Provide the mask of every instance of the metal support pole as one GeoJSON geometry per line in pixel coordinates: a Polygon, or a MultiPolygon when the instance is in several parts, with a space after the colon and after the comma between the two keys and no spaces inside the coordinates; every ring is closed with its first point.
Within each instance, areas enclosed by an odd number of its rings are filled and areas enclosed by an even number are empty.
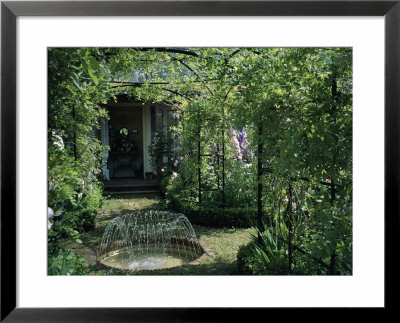
{"type": "Polygon", "coordinates": [[[258,128],[258,135],[257,158],[257,211],[257,220],[259,233],[258,234],[258,242],[262,244],[262,241],[260,233],[265,231],[264,230],[262,219],[262,207],[263,209],[262,200],[262,188],[263,190],[262,179],[263,170],[262,163],[262,158],[263,148],[261,136],[262,136],[262,124],[260,124],[258,128]]]}

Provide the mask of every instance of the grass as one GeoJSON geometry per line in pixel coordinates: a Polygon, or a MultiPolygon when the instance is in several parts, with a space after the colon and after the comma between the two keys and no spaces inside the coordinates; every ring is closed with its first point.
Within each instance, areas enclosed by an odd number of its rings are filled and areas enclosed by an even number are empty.
{"type": "Polygon", "coordinates": [[[112,212],[123,211],[128,211],[150,209],[156,208],[160,201],[159,197],[148,198],[150,197],[138,197],[126,196],[122,197],[114,196],[115,197],[110,197],[104,200],[101,212],[112,211],[112,212]]]}
{"type": "MultiPolygon", "coordinates": [[[[137,273],[137,275],[238,275],[236,260],[237,252],[240,246],[248,243],[251,239],[251,233],[255,233],[254,229],[225,228],[221,229],[199,226],[193,226],[195,232],[198,238],[206,242],[210,249],[210,255],[206,257],[206,260],[196,265],[186,265],[174,268],[137,273]]],[[[105,200],[98,216],[98,222],[95,229],[91,231],[81,235],[82,244],[77,243],[71,239],[63,241],[64,248],[73,250],[75,253],[84,258],[90,267],[90,275],[122,275],[127,274],[114,269],[106,269],[96,262],[96,250],[100,244],[106,226],[113,218],[119,215],[129,213],[136,210],[155,209],[159,209],[162,204],[160,198],[132,197],[125,197],[121,198],[113,197],[105,200]]]]}
{"type": "Polygon", "coordinates": [[[205,241],[213,252],[213,255],[208,257],[205,261],[197,265],[187,265],[170,269],[156,270],[150,272],[142,273],[140,274],[149,275],[238,275],[237,269],[236,258],[238,250],[241,245],[246,244],[252,239],[250,234],[255,229],[237,229],[231,228],[219,229],[197,226],[193,226],[196,233],[199,238],[205,241]]]}

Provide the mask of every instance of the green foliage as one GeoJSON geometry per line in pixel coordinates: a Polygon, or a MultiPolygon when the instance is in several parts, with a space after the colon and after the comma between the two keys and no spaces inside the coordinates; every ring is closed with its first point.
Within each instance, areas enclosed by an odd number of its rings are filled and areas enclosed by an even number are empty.
{"type": "MultiPolygon", "coordinates": [[[[161,180],[172,175],[178,168],[179,162],[181,160],[181,156],[179,154],[179,137],[170,129],[165,128],[156,132],[155,131],[153,143],[149,147],[149,153],[150,159],[152,166],[161,176],[161,180]]],[[[165,193],[165,190],[162,191],[165,193]]]]}
{"type": "Polygon", "coordinates": [[[260,258],[265,265],[267,265],[275,260],[276,260],[277,256],[276,254],[278,249],[278,241],[273,238],[268,227],[265,226],[263,232],[259,231],[257,233],[257,237],[253,235],[253,238],[259,238],[259,244],[255,244],[255,248],[259,259],[260,258]]]}
{"type": "Polygon", "coordinates": [[[97,209],[100,203],[101,187],[97,177],[102,166],[103,150],[95,134],[102,118],[108,118],[102,104],[113,98],[116,93],[125,94],[147,102],[164,102],[173,108],[180,121],[175,127],[158,132],[149,151],[153,165],[162,176],[161,183],[167,206],[187,214],[190,220],[203,225],[224,226],[247,226],[257,204],[257,185],[262,184],[263,219],[273,236],[275,245],[269,249],[270,241],[262,247],[252,246],[255,272],[277,273],[287,270],[291,273],[325,274],[331,271],[341,274],[352,272],[352,50],[348,48],[189,48],[182,50],[167,49],[101,48],[51,48],[49,52],[49,206],[55,210],[54,226],[48,235],[72,235],[94,227],[97,209]],[[251,157],[243,157],[243,147],[238,147],[236,131],[245,127],[251,157]],[[263,175],[258,179],[257,162],[262,165],[263,175]],[[295,245],[298,249],[289,249],[289,245],[295,245]]]}
{"type": "MultiPolygon", "coordinates": [[[[182,93],[192,93],[180,101],[182,125],[176,129],[180,136],[182,162],[173,179],[170,175],[162,183],[169,207],[186,209],[188,214],[197,214],[192,221],[198,221],[207,213],[208,223],[219,226],[222,216],[215,217],[218,208],[254,208],[257,204],[257,160],[261,161],[264,171],[260,181],[263,186],[263,221],[272,227],[281,241],[279,251],[284,257],[291,272],[326,273],[333,262],[333,273],[347,273],[352,271],[352,202],[351,198],[352,182],[352,50],[344,48],[279,48],[201,49],[189,49],[205,58],[175,56],[193,71],[192,80],[178,89],[182,93]],[[249,149],[255,153],[254,157],[245,163],[239,158],[232,132],[245,126],[247,130],[249,149]],[[289,257],[288,243],[301,248],[305,253],[292,249],[289,257]],[[329,186],[331,182],[335,182],[334,197],[329,186]],[[216,157],[223,155],[223,161],[216,162],[216,157]],[[224,193],[221,180],[224,171],[224,193]],[[201,194],[202,204],[198,205],[201,194]],[[258,152],[259,145],[263,151],[258,152]]],[[[256,255],[265,260],[269,258],[270,253],[256,248],[256,255]]],[[[178,72],[169,79],[182,80],[178,72]]]]}
{"type": "MultiPolygon", "coordinates": [[[[268,216],[267,223],[278,231],[279,238],[284,240],[282,247],[288,252],[289,242],[306,251],[307,255],[292,249],[291,269],[293,274],[304,264],[308,264],[309,271],[303,267],[303,273],[326,273],[327,269],[323,266],[317,270],[311,270],[316,262],[305,259],[313,257],[329,266],[334,258],[334,273],[351,272],[352,228],[351,201],[352,173],[351,157],[352,153],[352,109],[351,80],[352,76],[351,51],[346,49],[313,49],[309,48],[277,49],[257,49],[257,54],[253,51],[244,57],[237,66],[236,80],[240,88],[232,108],[238,120],[247,124],[251,131],[253,148],[261,142],[263,149],[262,155],[257,156],[272,173],[262,175],[265,192],[263,200],[268,216]],[[333,199],[329,186],[321,186],[321,182],[335,182],[335,195],[333,199]],[[294,192],[289,192],[289,182],[294,192]]],[[[263,253],[257,248],[259,256],[264,257],[263,253]]]]}
{"type": "Polygon", "coordinates": [[[288,253],[286,248],[282,245],[275,249],[268,250],[270,246],[261,245],[255,240],[241,247],[238,252],[237,257],[238,270],[240,274],[247,275],[327,275],[327,270],[308,257],[302,254],[296,255],[294,264],[292,265],[290,271],[288,265],[288,253]]]}
{"type": "Polygon", "coordinates": [[[287,265],[287,261],[283,250],[276,251],[273,259],[269,261],[265,261],[264,255],[257,252],[260,248],[254,240],[248,244],[240,247],[237,256],[237,260],[238,270],[240,274],[247,275],[285,275],[289,274],[287,265]]]}
{"type": "Polygon", "coordinates": [[[102,165],[103,148],[96,136],[96,132],[99,127],[101,119],[107,117],[106,111],[100,105],[112,97],[109,88],[107,72],[100,59],[100,53],[99,49],[74,48],[48,48],[48,75],[49,81],[48,96],[48,204],[55,212],[52,228],[48,235],[53,238],[73,235],[75,231],[86,231],[94,227],[101,197],[101,185],[98,179],[102,165]]]}
{"type": "Polygon", "coordinates": [[[192,224],[209,227],[242,228],[248,228],[252,226],[256,223],[257,210],[253,208],[220,208],[207,205],[199,205],[195,202],[191,203],[187,203],[175,200],[174,202],[167,205],[167,208],[177,211],[186,215],[192,224]]]}
{"type": "Polygon", "coordinates": [[[256,190],[256,164],[253,160],[251,163],[244,163],[240,161],[234,160],[229,160],[229,163],[227,169],[230,172],[226,174],[225,194],[225,198],[226,204],[231,207],[242,208],[246,207],[251,208],[256,208],[256,203],[255,196],[257,195],[256,190]]]}
{"type": "Polygon", "coordinates": [[[68,223],[69,226],[80,232],[85,232],[94,229],[96,224],[98,211],[102,200],[101,192],[99,188],[97,187],[88,191],[80,197],[78,198],[77,207],[69,212],[66,213],[63,219],[63,223],[68,223]]]}
{"type": "Polygon", "coordinates": [[[49,256],[48,259],[48,275],[88,275],[88,267],[84,259],[78,256],[69,250],[61,250],[57,253],[49,256]]]}

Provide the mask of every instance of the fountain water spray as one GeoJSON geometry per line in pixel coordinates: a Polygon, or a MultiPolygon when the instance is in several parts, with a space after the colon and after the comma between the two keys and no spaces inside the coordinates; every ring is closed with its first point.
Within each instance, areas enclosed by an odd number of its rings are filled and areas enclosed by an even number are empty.
{"type": "Polygon", "coordinates": [[[186,216],[182,214],[165,211],[154,211],[137,211],[133,213],[116,217],[110,222],[106,228],[102,240],[98,260],[104,265],[120,269],[126,269],[135,271],[168,268],[179,266],[197,259],[204,252],[197,239],[192,226],[186,216]]]}

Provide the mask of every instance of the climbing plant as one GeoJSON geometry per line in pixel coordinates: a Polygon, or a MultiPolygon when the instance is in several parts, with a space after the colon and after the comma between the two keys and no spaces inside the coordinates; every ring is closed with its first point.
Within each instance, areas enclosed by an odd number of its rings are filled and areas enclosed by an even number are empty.
{"type": "MultiPolygon", "coordinates": [[[[314,269],[312,273],[339,274],[352,273],[352,50],[347,48],[49,48],[48,59],[49,79],[48,102],[48,163],[49,207],[54,210],[53,226],[48,236],[72,235],[93,228],[101,198],[101,173],[104,150],[96,136],[101,120],[108,117],[103,105],[120,93],[147,102],[160,102],[170,107],[179,121],[175,126],[160,131],[150,149],[153,165],[164,171],[162,184],[169,207],[197,210],[205,206],[219,208],[257,208],[257,243],[254,255],[263,257],[275,250],[275,269],[285,265],[281,272],[294,273],[304,272],[306,267],[314,269]]],[[[266,267],[269,262],[261,261],[266,267]]]]}
{"type": "MultiPolygon", "coordinates": [[[[352,108],[351,85],[351,50],[343,49],[258,49],[247,55],[245,62],[238,65],[238,83],[242,89],[237,94],[236,115],[253,127],[253,142],[257,144],[258,174],[258,188],[269,194],[258,194],[259,207],[263,201],[268,214],[270,226],[274,225],[276,240],[280,239],[282,246],[287,251],[289,271],[295,267],[294,251],[301,252],[325,265],[329,273],[337,273],[338,265],[342,271],[351,272],[351,190],[352,108]],[[339,266],[336,255],[339,250],[341,261],[339,266]]],[[[262,220],[258,226],[261,235],[264,230],[262,220]]],[[[260,244],[266,239],[259,239],[260,244]]]]}

